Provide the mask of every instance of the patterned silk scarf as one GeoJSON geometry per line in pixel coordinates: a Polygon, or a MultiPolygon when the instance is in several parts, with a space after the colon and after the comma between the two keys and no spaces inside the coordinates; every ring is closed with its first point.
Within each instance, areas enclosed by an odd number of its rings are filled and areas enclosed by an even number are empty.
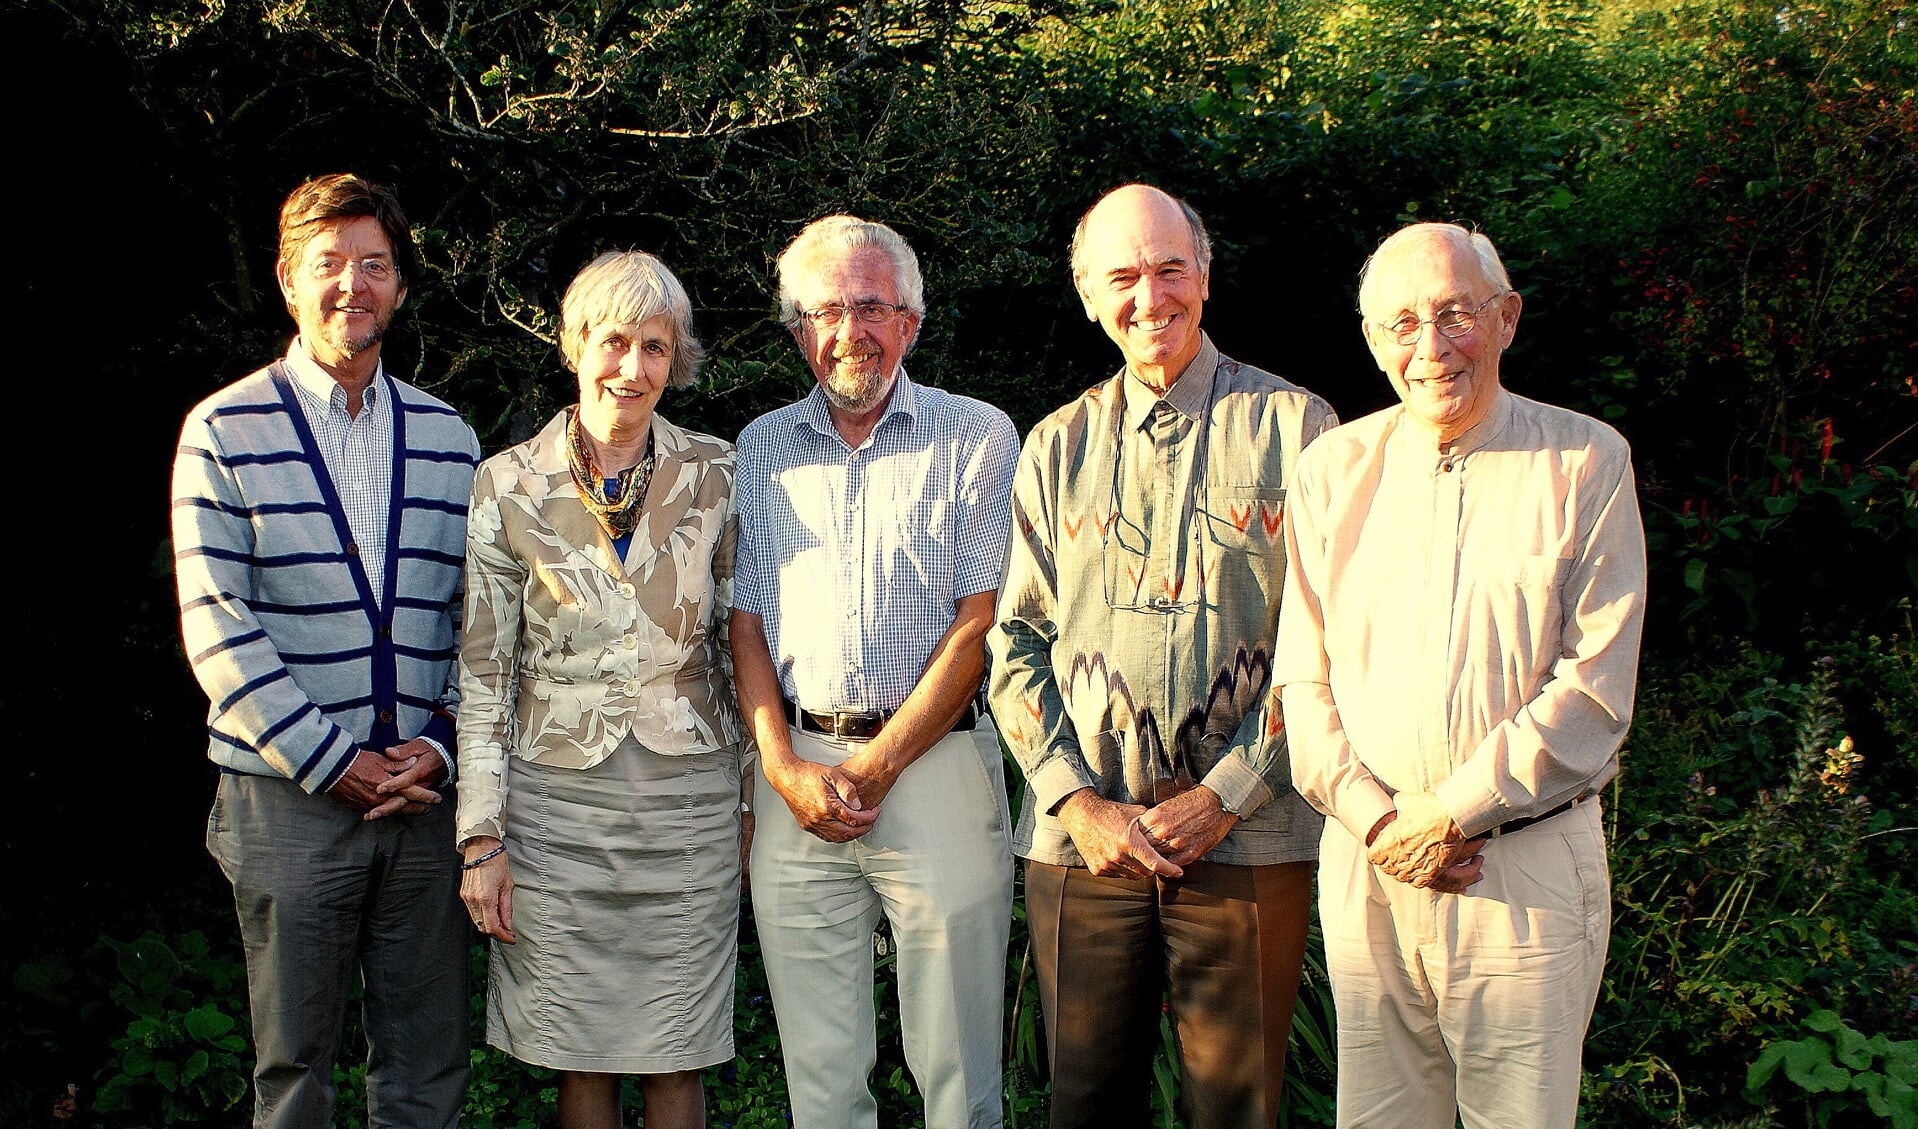
{"type": "Polygon", "coordinates": [[[648,430],[645,454],[638,464],[619,472],[613,490],[605,489],[606,478],[597,467],[578,419],[578,409],[568,408],[567,439],[569,468],[584,505],[614,539],[629,535],[636,525],[655,464],[652,432],[648,430]]]}

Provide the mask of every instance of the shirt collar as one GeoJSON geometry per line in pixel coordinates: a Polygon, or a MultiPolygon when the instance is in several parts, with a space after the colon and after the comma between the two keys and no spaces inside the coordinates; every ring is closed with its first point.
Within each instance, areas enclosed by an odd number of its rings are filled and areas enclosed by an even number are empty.
{"type": "MultiPolygon", "coordinates": [[[[909,422],[916,420],[916,386],[908,377],[902,364],[897,372],[886,409],[874,430],[874,435],[894,416],[904,416],[909,422]]],[[[830,417],[828,403],[823,388],[816,383],[807,397],[802,403],[803,409],[796,423],[806,425],[819,434],[837,436],[838,432],[830,417]]]]}
{"type": "Polygon", "coordinates": [[[1128,429],[1137,430],[1143,426],[1155,405],[1162,400],[1169,407],[1192,419],[1198,419],[1210,400],[1220,358],[1219,350],[1202,331],[1200,349],[1163,396],[1139,379],[1128,365],[1123,374],[1125,424],[1128,429]]]}
{"type": "MultiPolygon", "coordinates": [[[[285,362],[296,384],[308,395],[320,404],[345,410],[345,390],[306,350],[301,339],[296,336],[288,350],[285,362]]],[[[363,405],[371,406],[379,402],[378,391],[383,385],[383,361],[377,363],[374,375],[363,395],[363,405]]]]}
{"type": "Polygon", "coordinates": [[[1511,394],[1501,386],[1496,391],[1495,398],[1484,418],[1451,443],[1442,446],[1441,451],[1443,455],[1456,458],[1466,456],[1484,447],[1504,431],[1513,414],[1513,402],[1511,394]]]}

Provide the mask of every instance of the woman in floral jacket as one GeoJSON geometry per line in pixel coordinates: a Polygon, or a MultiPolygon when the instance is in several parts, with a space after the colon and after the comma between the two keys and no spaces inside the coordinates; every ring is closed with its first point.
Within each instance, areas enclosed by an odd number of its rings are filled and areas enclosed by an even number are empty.
{"type": "Polygon", "coordinates": [[[485,460],[475,478],[468,528],[464,632],[460,660],[458,844],[465,860],[462,896],[478,929],[490,939],[487,1040],[521,1060],[557,1070],[560,1125],[569,1129],[618,1124],[620,1075],[638,1074],[649,1128],[703,1125],[701,1069],[733,1057],[732,1004],[743,850],[751,824],[726,632],[732,594],[735,535],[733,448],[722,439],[681,429],[654,413],[664,388],[690,384],[701,356],[684,287],[657,259],[640,251],[603,254],[579,273],[563,298],[560,347],[581,395],[533,438],[485,460]]]}

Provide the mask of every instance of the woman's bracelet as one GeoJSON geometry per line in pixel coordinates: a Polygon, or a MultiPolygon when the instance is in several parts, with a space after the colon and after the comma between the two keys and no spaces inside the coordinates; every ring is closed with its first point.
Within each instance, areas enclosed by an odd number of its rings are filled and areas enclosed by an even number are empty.
{"type": "Polygon", "coordinates": [[[463,861],[460,866],[461,871],[471,870],[499,855],[506,849],[503,843],[468,861],[463,861]]]}

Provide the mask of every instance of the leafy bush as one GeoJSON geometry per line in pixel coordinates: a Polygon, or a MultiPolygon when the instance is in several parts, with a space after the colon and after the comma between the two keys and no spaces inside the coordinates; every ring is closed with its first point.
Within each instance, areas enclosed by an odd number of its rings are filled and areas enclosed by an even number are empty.
{"type": "Polygon", "coordinates": [[[112,1042],[113,1059],[92,1106],[99,1112],[115,1116],[116,1124],[211,1125],[230,1119],[248,1094],[252,1061],[248,1049],[243,964],[213,953],[203,933],[189,933],[172,943],[150,931],[130,943],[103,938],[100,943],[114,953],[120,980],[111,988],[111,999],[133,1015],[122,1036],[112,1042]]]}
{"type": "Polygon", "coordinates": [[[1588,1042],[1586,1112],[1593,1124],[1681,1124],[1701,1110],[1724,1112],[1744,1104],[1745,1079],[1733,1069],[1794,1034],[1801,1016],[1824,1007],[1851,1015],[1868,1030],[1909,1031],[1918,1025],[1918,895],[1903,864],[1918,811],[1909,785],[1918,769],[1918,732],[1910,727],[1911,670],[1918,659],[1908,639],[1868,639],[1825,653],[1815,650],[1804,673],[1788,679],[1781,659],[1746,650],[1731,662],[1649,670],[1619,785],[1612,795],[1615,919],[1608,973],[1588,1042]],[[1846,732],[1854,724],[1843,699],[1864,686],[1906,701],[1901,714],[1869,721],[1885,743],[1863,747],[1846,732]]]}
{"type": "Polygon", "coordinates": [[[1806,1018],[1803,1026],[1808,1034],[1802,1039],[1772,1041],[1747,1073],[1747,1088],[1752,1091],[1763,1090],[1782,1064],[1785,1078],[1796,1087],[1809,1107],[1809,1122],[1816,1125],[1849,1124],[1858,1111],[1858,1094],[1872,1113],[1888,1120],[1895,1129],[1918,1129],[1918,1039],[1892,1040],[1881,1034],[1868,1038],[1844,1023],[1838,1013],[1820,1009],[1806,1018]]]}

